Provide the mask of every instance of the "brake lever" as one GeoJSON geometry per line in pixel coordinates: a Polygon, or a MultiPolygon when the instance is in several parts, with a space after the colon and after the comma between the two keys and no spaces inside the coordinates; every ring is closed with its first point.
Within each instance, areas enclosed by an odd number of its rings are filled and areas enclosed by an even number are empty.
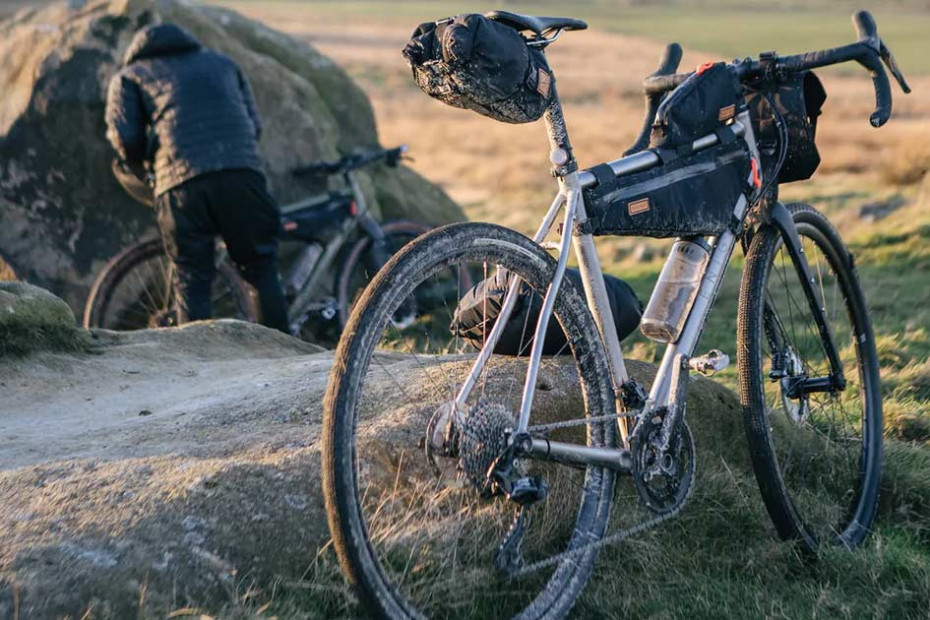
{"type": "Polygon", "coordinates": [[[906,94],[910,94],[911,90],[895,58],[889,48],[885,44],[881,39],[879,42],[879,54],[882,60],[895,78],[902,90],[906,94]]]}

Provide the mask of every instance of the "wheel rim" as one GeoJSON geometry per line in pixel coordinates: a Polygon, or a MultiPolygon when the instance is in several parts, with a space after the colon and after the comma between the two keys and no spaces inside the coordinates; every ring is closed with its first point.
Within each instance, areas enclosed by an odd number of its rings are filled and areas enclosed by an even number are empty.
{"type": "MultiPolygon", "coordinates": [[[[338,318],[340,330],[345,327],[352,310],[368,284],[374,277],[378,270],[367,260],[371,242],[370,238],[365,237],[354,247],[346,260],[345,273],[340,276],[338,295],[338,318]]],[[[383,228],[387,238],[389,250],[392,255],[429,230],[426,226],[410,222],[399,221],[386,223],[383,228]]],[[[470,282],[465,276],[461,284],[466,289],[470,287],[470,282]]]]}
{"type": "Polygon", "coordinates": [[[844,390],[805,393],[797,388],[804,380],[830,378],[831,368],[824,345],[787,249],[779,240],[776,246],[766,285],[762,335],[763,385],[769,439],[792,510],[811,541],[845,540],[857,522],[868,458],[866,452],[870,431],[864,421],[871,415],[866,354],[859,346],[861,327],[856,324],[860,319],[848,302],[851,286],[840,274],[844,273],[843,260],[832,252],[830,243],[817,228],[799,222],[798,230],[813,279],[818,302],[824,309],[837,349],[846,384],[844,390]]]}
{"type": "MultiPolygon", "coordinates": [[[[395,322],[382,320],[371,346],[381,351],[372,357],[356,399],[359,432],[353,455],[359,515],[381,578],[407,614],[507,617],[531,605],[556,571],[565,571],[564,565],[508,582],[493,570],[495,552],[512,524],[516,506],[506,499],[481,500],[473,482],[457,472],[463,460],[437,456],[435,471],[424,453],[424,441],[444,406],[448,406],[471,367],[477,351],[463,336],[448,331],[458,296],[441,296],[441,303],[424,304],[423,297],[436,299],[437,291],[461,289],[460,273],[468,273],[475,282],[493,274],[499,263],[469,260],[457,264],[457,269],[441,268],[418,281],[405,283],[417,299],[418,317],[407,329],[399,329],[395,322]],[[365,389],[374,377],[378,377],[378,389],[365,389]],[[383,418],[373,425],[366,422],[377,416],[383,418]]],[[[578,500],[585,485],[596,486],[587,473],[558,466],[531,463],[525,473],[546,476],[551,495],[535,508],[522,545],[526,563],[564,551],[573,535],[572,515],[578,511],[578,500]]],[[[486,402],[496,404],[515,417],[518,411],[526,360],[494,355],[466,404],[466,417],[486,402]]],[[[544,361],[540,374],[540,385],[579,385],[578,369],[568,356],[544,361]]],[[[383,307],[391,315],[402,304],[406,291],[383,307]]],[[[553,439],[578,439],[578,429],[573,433],[553,433],[553,439]]],[[[576,402],[583,418],[585,408],[579,391],[576,402]]]]}
{"type": "MultiPolygon", "coordinates": [[[[178,326],[180,316],[175,285],[177,274],[176,266],[158,247],[126,268],[106,293],[96,327],[121,331],[178,326]]],[[[211,290],[211,300],[214,319],[226,318],[249,319],[248,314],[243,306],[242,293],[233,281],[234,276],[223,272],[229,267],[221,266],[214,277],[211,290]]]]}

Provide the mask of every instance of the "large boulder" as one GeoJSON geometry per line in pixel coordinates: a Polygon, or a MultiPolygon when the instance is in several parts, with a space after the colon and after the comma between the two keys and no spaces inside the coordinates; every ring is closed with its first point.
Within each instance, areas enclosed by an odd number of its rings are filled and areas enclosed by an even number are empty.
{"type": "MultiPolygon", "coordinates": [[[[321,189],[320,180],[297,183],[287,172],[296,165],[379,144],[374,117],[368,98],[344,71],[305,42],[273,30],[226,9],[173,0],[99,0],[87,2],[58,2],[40,8],[24,9],[0,24],[0,195],[0,252],[19,276],[56,292],[75,308],[81,308],[92,279],[104,261],[154,227],[154,213],[127,197],[109,171],[113,154],[106,141],[103,114],[106,87],[136,29],[148,24],[170,20],[183,26],[208,45],[231,56],[249,77],[266,125],[260,149],[274,196],[283,203],[321,189]]],[[[387,219],[403,217],[436,224],[465,219],[460,209],[440,190],[403,165],[398,169],[373,168],[362,174],[362,185],[376,213],[387,219]]]]}

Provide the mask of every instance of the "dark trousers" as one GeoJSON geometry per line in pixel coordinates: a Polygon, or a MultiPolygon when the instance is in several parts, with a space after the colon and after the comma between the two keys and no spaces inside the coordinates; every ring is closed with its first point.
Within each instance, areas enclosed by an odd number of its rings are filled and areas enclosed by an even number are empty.
{"type": "Polygon", "coordinates": [[[156,197],[155,202],[160,230],[168,253],[177,266],[182,304],[181,321],[212,318],[211,288],[215,270],[215,237],[221,235],[232,260],[242,275],[256,290],[259,295],[263,325],[288,333],[287,308],[278,273],[278,238],[280,227],[279,209],[267,190],[264,176],[257,171],[244,169],[219,171],[196,177],[156,197]]]}

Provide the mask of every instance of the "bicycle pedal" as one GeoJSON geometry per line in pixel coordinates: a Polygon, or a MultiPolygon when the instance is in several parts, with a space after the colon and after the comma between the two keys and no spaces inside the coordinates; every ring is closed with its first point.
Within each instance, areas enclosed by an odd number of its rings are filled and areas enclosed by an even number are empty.
{"type": "Polygon", "coordinates": [[[689,359],[689,368],[706,376],[710,376],[728,367],[730,362],[728,355],[719,350],[715,349],[702,356],[689,359]]]}

